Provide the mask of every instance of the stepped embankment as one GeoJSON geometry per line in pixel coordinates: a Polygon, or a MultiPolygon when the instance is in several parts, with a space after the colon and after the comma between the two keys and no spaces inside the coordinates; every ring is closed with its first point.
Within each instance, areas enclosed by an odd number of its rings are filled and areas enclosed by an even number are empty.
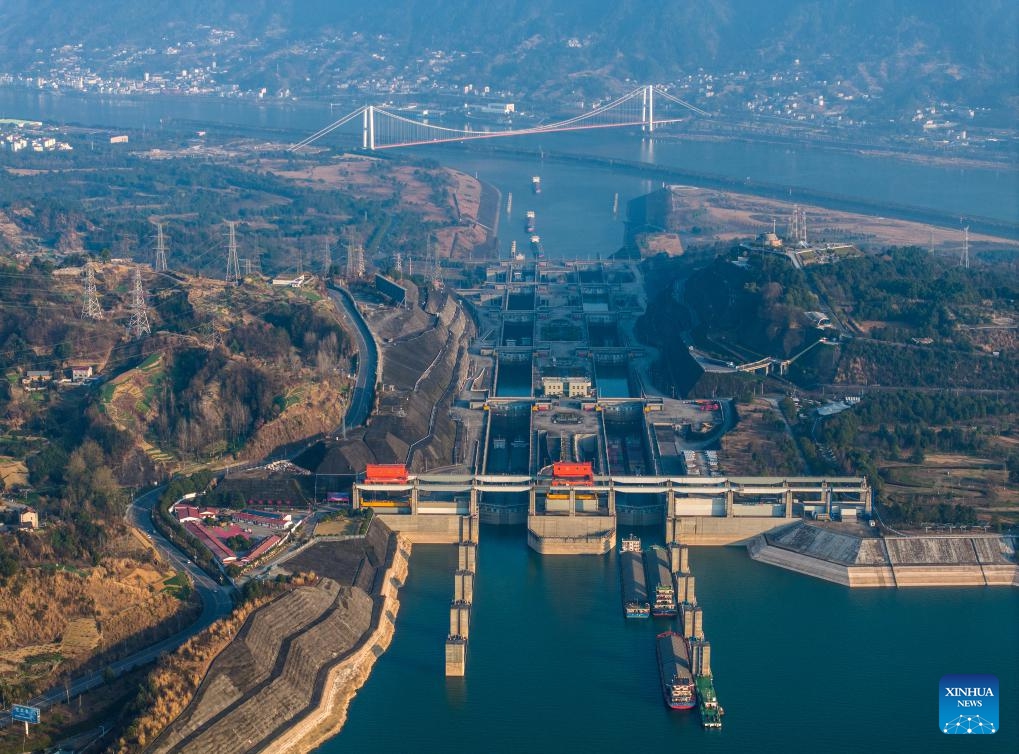
{"type": "Polygon", "coordinates": [[[1019,585],[1015,539],[1007,536],[987,535],[865,537],[801,523],[796,523],[781,529],[756,536],[748,544],[748,553],[755,560],[850,587],[987,586],[1019,585]]]}
{"type": "Polygon", "coordinates": [[[365,558],[357,568],[345,567],[333,574],[347,583],[325,575],[313,586],[301,587],[287,593],[252,614],[234,640],[217,657],[188,707],[155,741],[148,751],[160,754],[176,752],[223,754],[265,751],[307,752],[337,732],[344,722],[349,701],[366,680],[375,661],[390,644],[399,607],[398,592],[407,574],[410,546],[381,522],[373,522],[364,540],[365,558]]]}

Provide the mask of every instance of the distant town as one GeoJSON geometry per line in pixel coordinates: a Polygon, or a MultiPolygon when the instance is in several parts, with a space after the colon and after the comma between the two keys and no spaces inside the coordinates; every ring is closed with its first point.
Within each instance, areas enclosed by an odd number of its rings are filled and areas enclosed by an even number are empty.
{"type": "MultiPolygon", "coordinates": [[[[408,60],[391,37],[356,32],[313,41],[296,41],[284,48],[270,38],[247,40],[231,29],[197,27],[193,37],[168,42],[162,48],[121,46],[87,49],[77,41],[39,53],[37,60],[20,70],[0,71],[0,87],[60,93],[84,93],[118,97],[171,95],[234,98],[256,101],[361,100],[367,97],[426,107],[463,107],[464,111],[495,113],[526,118],[558,110],[585,111],[605,104],[628,88],[653,82],[717,115],[724,124],[755,132],[801,137],[806,133],[852,142],[874,140],[907,148],[949,150],[960,155],[1003,156],[1019,137],[1008,114],[961,98],[898,105],[883,98],[882,87],[860,70],[848,69],[844,77],[830,77],[831,60],[792,60],[787,64],[756,69],[691,71],[667,81],[615,81],[617,91],[607,88],[603,97],[578,97],[569,82],[544,82],[532,92],[477,79],[476,50],[434,49],[424,56],[408,60]],[[252,71],[250,60],[260,58],[261,69],[252,71]],[[350,65],[329,64],[341,58],[350,65]]],[[[580,50],[588,43],[582,38],[569,38],[567,48],[580,50]]]]}

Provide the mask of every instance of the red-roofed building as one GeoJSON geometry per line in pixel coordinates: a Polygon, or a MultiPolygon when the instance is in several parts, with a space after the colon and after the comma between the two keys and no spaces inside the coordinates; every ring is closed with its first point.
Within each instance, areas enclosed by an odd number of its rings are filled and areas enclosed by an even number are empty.
{"type": "Polygon", "coordinates": [[[189,522],[200,521],[202,518],[200,510],[196,507],[185,503],[178,503],[173,506],[173,512],[176,518],[182,523],[189,522]]]}
{"type": "Polygon", "coordinates": [[[183,523],[185,529],[196,537],[202,544],[206,546],[221,563],[226,564],[237,560],[236,554],[216,538],[210,535],[201,524],[191,520],[183,523]]]}
{"type": "Polygon", "coordinates": [[[242,562],[249,563],[254,561],[266,553],[282,541],[280,537],[276,535],[271,535],[260,543],[250,552],[242,558],[242,562]]]}

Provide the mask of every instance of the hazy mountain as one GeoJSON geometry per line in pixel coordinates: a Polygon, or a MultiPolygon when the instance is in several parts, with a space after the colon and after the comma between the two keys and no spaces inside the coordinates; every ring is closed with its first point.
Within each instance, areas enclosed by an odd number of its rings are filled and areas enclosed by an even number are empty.
{"type": "MultiPolygon", "coordinates": [[[[520,91],[540,91],[547,80],[594,77],[611,80],[668,81],[701,68],[713,71],[752,69],[788,63],[795,59],[843,78],[865,66],[864,76],[879,88],[961,86],[975,92],[991,90],[1000,98],[1015,87],[1019,49],[1019,4],[1013,0],[961,3],[956,0],[686,0],[579,0],[568,3],[550,0],[506,0],[480,3],[475,0],[409,0],[397,3],[368,3],[349,0],[179,0],[175,2],[126,3],[121,0],[93,0],[90,4],[55,0],[0,0],[0,71],[11,71],[51,54],[62,45],[84,44],[83,55],[117,45],[157,49],[202,37],[208,27],[236,32],[233,43],[250,45],[250,56],[235,63],[231,72],[239,77],[263,64],[265,50],[290,46],[342,44],[360,31],[368,47],[382,51],[386,61],[374,60],[377,68],[402,69],[434,50],[467,52],[470,59],[462,62],[483,81],[520,91]]],[[[363,58],[331,60],[328,65],[369,68],[363,58]]],[[[315,56],[309,55],[301,75],[313,77],[315,56]]]]}

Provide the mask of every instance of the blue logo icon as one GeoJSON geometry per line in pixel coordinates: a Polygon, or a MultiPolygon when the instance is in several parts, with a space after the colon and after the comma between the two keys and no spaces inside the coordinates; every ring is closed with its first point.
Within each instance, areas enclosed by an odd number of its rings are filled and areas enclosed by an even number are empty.
{"type": "Polygon", "coordinates": [[[941,678],[939,690],[939,727],[944,734],[993,734],[999,730],[999,686],[997,677],[989,674],[965,674],[963,675],[947,675],[941,678]]]}

